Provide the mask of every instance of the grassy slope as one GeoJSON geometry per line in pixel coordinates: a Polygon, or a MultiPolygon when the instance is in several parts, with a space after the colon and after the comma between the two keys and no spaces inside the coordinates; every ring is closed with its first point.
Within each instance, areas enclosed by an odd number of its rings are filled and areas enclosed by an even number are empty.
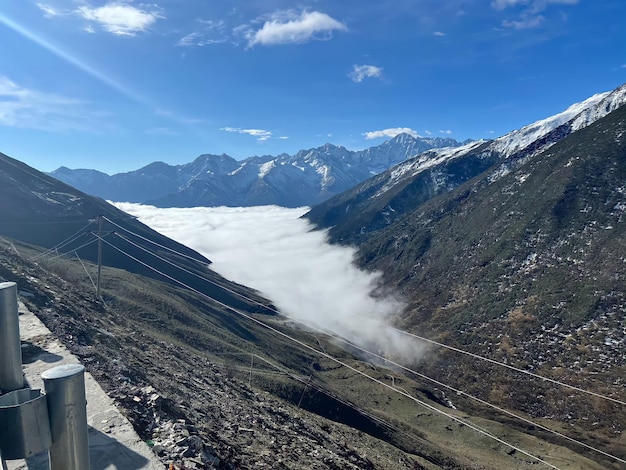
{"type": "MultiPolygon", "coordinates": [[[[490,183],[487,172],[456,190],[409,211],[399,222],[373,234],[360,246],[360,262],[371,269],[383,270],[387,284],[400,290],[411,303],[401,323],[404,328],[436,337],[486,356],[578,385],[590,390],[625,400],[626,292],[623,285],[626,278],[626,221],[623,216],[626,209],[626,106],[593,125],[574,134],[506,176],[490,183]]],[[[443,354],[430,368],[431,372],[494,402],[521,410],[535,417],[548,417],[566,423],[573,433],[591,444],[601,443],[607,451],[625,457],[626,414],[622,407],[515,376],[501,369],[487,368],[469,360],[449,362],[443,354]],[[490,380],[485,383],[483,374],[488,373],[490,380]]]]}
{"type": "MultiPolygon", "coordinates": [[[[163,407],[173,418],[184,417],[193,424],[213,453],[232,465],[246,466],[261,461],[274,464],[281,458],[286,467],[325,468],[441,468],[535,468],[530,459],[476,433],[356,375],[319,356],[192,294],[159,282],[122,271],[106,268],[104,290],[106,309],[89,293],[91,286],[79,262],[54,259],[35,266],[18,257],[4,243],[0,255],[0,278],[18,281],[18,287],[34,294],[27,302],[57,336],[78,355],[92,373],[123,406],[143,437],[149,440],[151,424],[136,410],[131,388],[152,385],[166,401],[163,407]],[[364,410],[365,415],[305,385],[309,380],[317,387],[321,387],[364,410]],[[328,452],[326,460],[301,460],[312,452],[328,452]],[[254,430],[253,444],[237,430],[241,427],[254,430]],[[292,374],[278,373],[259,358],[267,359],[292,374]],[[358,427],[361,431],[322,419],[319,414],[358,427]],[[258,354],[250,375],[251,353],[258,354]],[[300,406],[318,413],[310,414],[296,408],[300,406]],[[368,415],[376,415],[386,423],[373,420],[368,415]]],[[[464,418],[469,413],[447,409],[428,399],[438,394],[428,385],[383,368],[368,365],[333,345],[332,341],[294,329],[272,317],[259,317],[311,346],[322,345],[327,352],[387,383],[392,383],[422,400],[464,418]]],[[[572,468],[602,468],[568,450],[476,416],[469,420],[535,453],[569,462],[572,468]]],[[[456,404],[462,410],[466,404],[459,400],[456,404]]]]}

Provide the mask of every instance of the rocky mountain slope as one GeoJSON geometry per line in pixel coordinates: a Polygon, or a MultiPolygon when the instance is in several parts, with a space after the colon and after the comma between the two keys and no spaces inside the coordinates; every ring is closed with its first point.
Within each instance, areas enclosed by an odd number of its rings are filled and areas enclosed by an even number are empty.
{"type": "MultiPolygon", "coordinates": [[[[75,256],[73,245],[58,253],[28,244],[23,240],[55,243],[46,230],[58,226],[71,227],[52,233],[65,236],[80,218],[111,209],[104,203],[81,193],[2,155],[0,170],[4,200],[13,201],[3,207],[0,244],[0,280],[16,281],[22,299],[53,333],[54,338],[42,337],[23,346],[25,351],[45,349],[49,341],[61,340],[83,363],[128,416],[138,432],[169,469],[257,468],[374,469],[423,468],[432,469],[537,468],[538,458],[578,470],[607,468],[582,450],[499,414],[460,394],[451,401],[437,383],[417,374],[402,373],[379,362],[371,363],[363,352],[340,347],[337,338],[295,327],[279,314],[266,315],[267,304],[248,289],[230,284],[222,285],[239,303],[227,299],[215,302],[222,291],[215,288],[216,278],[205,272],[193,291],[132,272],[133,262],[154,267],[158,260],[138,250],[117,268],[103,266],[102,299],[96,299],[92,282],[97,266],[75,256]]],[[[451,357],[435,351],[424,363],[424,368],[442,358],[451,365],[451,357]]],[[[143,230],[146,239],[157,236],[131,219],[125,220],[133,231],[143,230]]],[[[158,254],[165,255],[166,248],[183,249],[162,237],[158,254]]],[[[192,274],[169,267],[170,281],[192,274]]],[[[104,212],[113,220],[121,220],[123,212],[104,212]]],[[[179,265],[189,258],[179,256],[171,258],[179,265]]],[[[591,429],[590,436],[605,438],[591,429]]],[[[552,426],[551,420],[543,420],[544,426],[552,426]]]]}
{"type": "Polygon", "coordinates": [[[85,268],[76,259],[47,257],[34,262],[28,260],[40,250],[6,239],[0,239],[0,279],[17,282],[22,301],[50,328],[54,337],[40,337],[22,345],[27,361],[31,351],[46,350],[48,342],[61,340],[82,362],[131,421],[137,431],[169,470],[254,468],[361,469],[460,469],[537,468],[538,462],[531,455],[577,470],[599,470],[606,468],[581,454],[514,423],[504,424],[485,416],[485,411],[461,396],[454,397],[454,409],[441,390],[417,377],[409,377],[391,369],[364,362],[364,358],[339,348],[334,338],[293,327],[279,317],[263,315],[244,316],[201,295],[118,269],[105,267],[104,303],[94,297],[85,269],[94,273],[96,266],[87,262],[85,268]],[[531,453],[524,454],[469,427],[477,427],[531,453]],[[364,375],[341,366],[331,356],[364,375]]]}
{"type": "MultiPolygon", "coordinates": [[[[358,242],[360,265],[384,272],[385,287],[400,292],[409,304],[401,323],[403,328],[540,375],[619,400],[611,402],[495,369],[490,371],[490,380],[483,381],[485,369],[471,366],[471,361],[451,362],[440,356],[424,369],[489,401],[520,410],[531,416],[561,422],[571,435],[626,460],[626,413],[622,402],[626,401],[626,291],[624,287],[626,235],[626,106],[621,105],[626,87],[622,87],[520,151],[514,147],[509,156],[498,154],[493,146],[504,142],[472,144],[438,167],[424,168],[428,157],[420,156],[311,211],[311,219],[337,225],[330,231],[336,240],[358,242]],[[474,170],[458,178],[469,165],[474,170]]],[[[618,460],[604,463],[621,468],[618,460]]],[[[446,154],[433,152],[430,158],[446,154]]]]}
{"type": "Polygon", "coordinates": [[[573,105],[563,112],[513,131],[492,141],[475,141],[461,147],[431,150],[403,162],[339,195],[316,206],[306,216],[320,227],[331,227],[330,236],[333,240],[349,243],[357,242],[366,233],[387,226],[400,218],[404,213],[436,196],[450,191],[485,171],[499,165],[492,175],[493,179],[505,174],[572,133],[587,126],[626,103],[626,84],[611,92],[595,95],[581,103],[573,105]]]}
{"type": "Polygon", "coordinates": [[[406,134],[401,134],[378,146],[361,151],[351,151],[345,148],[328,144],[318,148],[303,150],[292,156],[288,155],[254,157],[238,161],[226,155],[202,155],[190,164],[173,166],[157,162],[135,171],[110,176],[98,171],[85,169],[73,170],[63,167],[53,171],[51,175],[85,192],[110,200],[129,202],[145,202],[161,207],[223,206],[247,206],[273,204],[289,207],[309,206],[325,200],[386,169],[395,164],[424,151],[434,148],[460,145],[456,140],[449,138],[416,138],[406,134]]]}
{"type": "Polygon", "coordinates": [[[141,264],[133,261],[118,250],[122,250],[133,257],[142,258],[147,254],[132,244],[150,239],[149,248],[163,259],[152,258],[156,269],[166,274],[179,276],[190,285],[209,289],[216,298],[231,305],[250,311],[259,311],[259,305],[244,302],[230,291],[240,292],[266,303],[255,292],[227,281],[209,268],[210,261],[198,253],[160,234],[101,199],[86,194],[5,155],[0,153],[0,199],[6,202],[0,203],[0,235],[5,236],[45,248],[53,248],[61,244],[56,253],[75,253],[82,258],[97,261],[97,238],[94,234],[101,230],[96,218],[105,217],[102,227],[105,240],[102,244],[102,254],[103,264],[161,279],[167,279],[141,264]],[[201,282],[201,278],[209,279],[214,283],[208,287],[201,282]],[[184,270],[171,267],[172,262],[179,263],[184,270]],[[168,252],[167,247],[181,253],[176,255],[168,252]]]}

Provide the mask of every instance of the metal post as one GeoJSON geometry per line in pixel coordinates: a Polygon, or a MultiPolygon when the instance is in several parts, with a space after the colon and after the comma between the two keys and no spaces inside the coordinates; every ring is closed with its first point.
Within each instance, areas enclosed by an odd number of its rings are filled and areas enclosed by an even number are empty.
{"type": "Polygon", "coordinates": [[[251,354],[251,360],[249,376],[249,387],[251,387],[251,383],[252,371],[253,366],[254,354],[251,354]]]}
{"type": "Polygon", "coordinates": [[[101,279],[102,257],[102,229],[103,219],[102,215],[98,215],[98,220],[99,226],[98,231],[98,262],[97,279],[96,298],[100,300],[100,285],[101,279]]]}
{"type": "Polygon", "coordinates": [[[15,282],[2,282],[0,285],[0,390],[6,392],[20,389],[24,387],[24,376],[22,370],[21,344],[19,330],[19,321],[17,299],[17,287],[15,282]]]}
{"type": "Polygon", "coordinates": [[[50,470],[86,470],[90,469],[85,384],[84,375],[85,367],[79,364],[68,364],[55,367],[44,372],[42,376],[47,397],[52,441],[52,445],[49,450],[50,470]]]}

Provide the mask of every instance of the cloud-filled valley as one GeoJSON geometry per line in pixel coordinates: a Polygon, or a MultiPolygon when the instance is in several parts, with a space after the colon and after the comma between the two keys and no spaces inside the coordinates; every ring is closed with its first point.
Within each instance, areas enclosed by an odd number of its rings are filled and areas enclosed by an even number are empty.
{"type": "Polygon", "coordinates": [[[380,283],[380,274],[360,271],[353,263],[355,248],[327,244],[326,232],[314,230],[311,223],[299,217],[306,212],[306,208],[290,209],[274,206],[240,208],[218,207],[174,208],[164,209],[139,204],[117,203],[117,207],[138,217],[143,223],[205,255],[213,262],[212,269],[231,280],[258,290],[269,299],[287,316],[339,335],[365,348],[408,362],[417,361],[423,352],[423,347],[403,334],[382,324],[390,325],[394,316],[403,310],[403,302],[394,296],[376,297],[371,296],[380,283]]]}

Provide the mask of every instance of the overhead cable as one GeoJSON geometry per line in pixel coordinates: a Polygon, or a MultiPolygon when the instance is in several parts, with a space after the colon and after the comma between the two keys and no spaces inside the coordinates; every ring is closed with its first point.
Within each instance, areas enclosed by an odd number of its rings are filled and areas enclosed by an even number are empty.
{"type": "Polygon", "coordinates": [[[481,434],[552,468],[559,470],[557,467],[542,459],[512,444],[507,442],[485,430],[481,429],[472,423],[439,409],[409,394],[367,374],[327,353],[320,351],[309,345],[241,311],[213,298],[206,294],[165,273],[137,258],[127,253],[109,242],[98,236],[102,241],[116,250],[147,268],[199,295],[206,298],[219,305],[279,335],[338,364],[380,385],[408,398],[426,408],[434,412],[441,414],[458,423],[464,425],[473,430],[481,434]]]}
{"type": "MultiPolygon", "coordinates": [[[[354,343],[336,335],[331,334],[327,331],[322,329],[311,323],[288,315],[271,308],[267,307],[271,310],[292,320],[301,323],[314,330],[323,333],[360,351],[387,362],[410,373],[460,394],[503,413],[544,430],[565,439],[613,459],[626,464],[626,460],[617,457],[585,443],[577,440],[550,428],[530,420],[466,392],[458,389],[393,361],[387,358],[359,346],[354,343]]],[[[242,294],[216,283],[182,267],[160,256],[133,242],[123,235],[116,233],[116,235],[122,238],[129,243],[136,247],[173,266],[187,273],[195,276],[209,283],[221,288],[250,302],[263,306],[263,304],[242,294]]],[[[375,322],[393,330],[402,331],[380,322],[375,322]]],[[[556,383],[560,385],[569,386],[566,384],[556,383]]],[[[503,363],[500,365],[507,365],[503,363]]]]}
{"type": "Polygon", "coordinates": [[[206,261],[199,260],[196,258],[186,254],[182,253],[164,245],[158,243],[146,237],[140,235],[114,222],[105,216],[102,216],[104,220],[108,221],[108,222],[126,232],[134,236],[150,243],[154,245],[167,250],[178,255],[194,261],[204,265],[209,265],[206,261]]]}
{"type": "MultiPolygon", "coordinates": [[[[583,393],[617,403],[622,405],[626,405],[624,401],[581,388],[519,368],[510,365],[493,359],[482,356],[417,335],[394,327],[368,317],[357,315],[352,315],[356,317],[362,318],[386,327],[397,332],[414,337],[423,341],[467,355],[477,359],[492,363],[515,371],[536,378],[583,393]]],[[[189,274],[195,276],[243,299],[256,304],[298,322],[307,323],[302,320],[298,319],[272,308],[256,300],[250,298],[239,292],[230,289],[200,275],[177,265],[171,261],[166,259],[135,243],[120,234],[116,233],[120,237],[124,238],[127,242],[169,264],[176,267],[189,274]]]]}

